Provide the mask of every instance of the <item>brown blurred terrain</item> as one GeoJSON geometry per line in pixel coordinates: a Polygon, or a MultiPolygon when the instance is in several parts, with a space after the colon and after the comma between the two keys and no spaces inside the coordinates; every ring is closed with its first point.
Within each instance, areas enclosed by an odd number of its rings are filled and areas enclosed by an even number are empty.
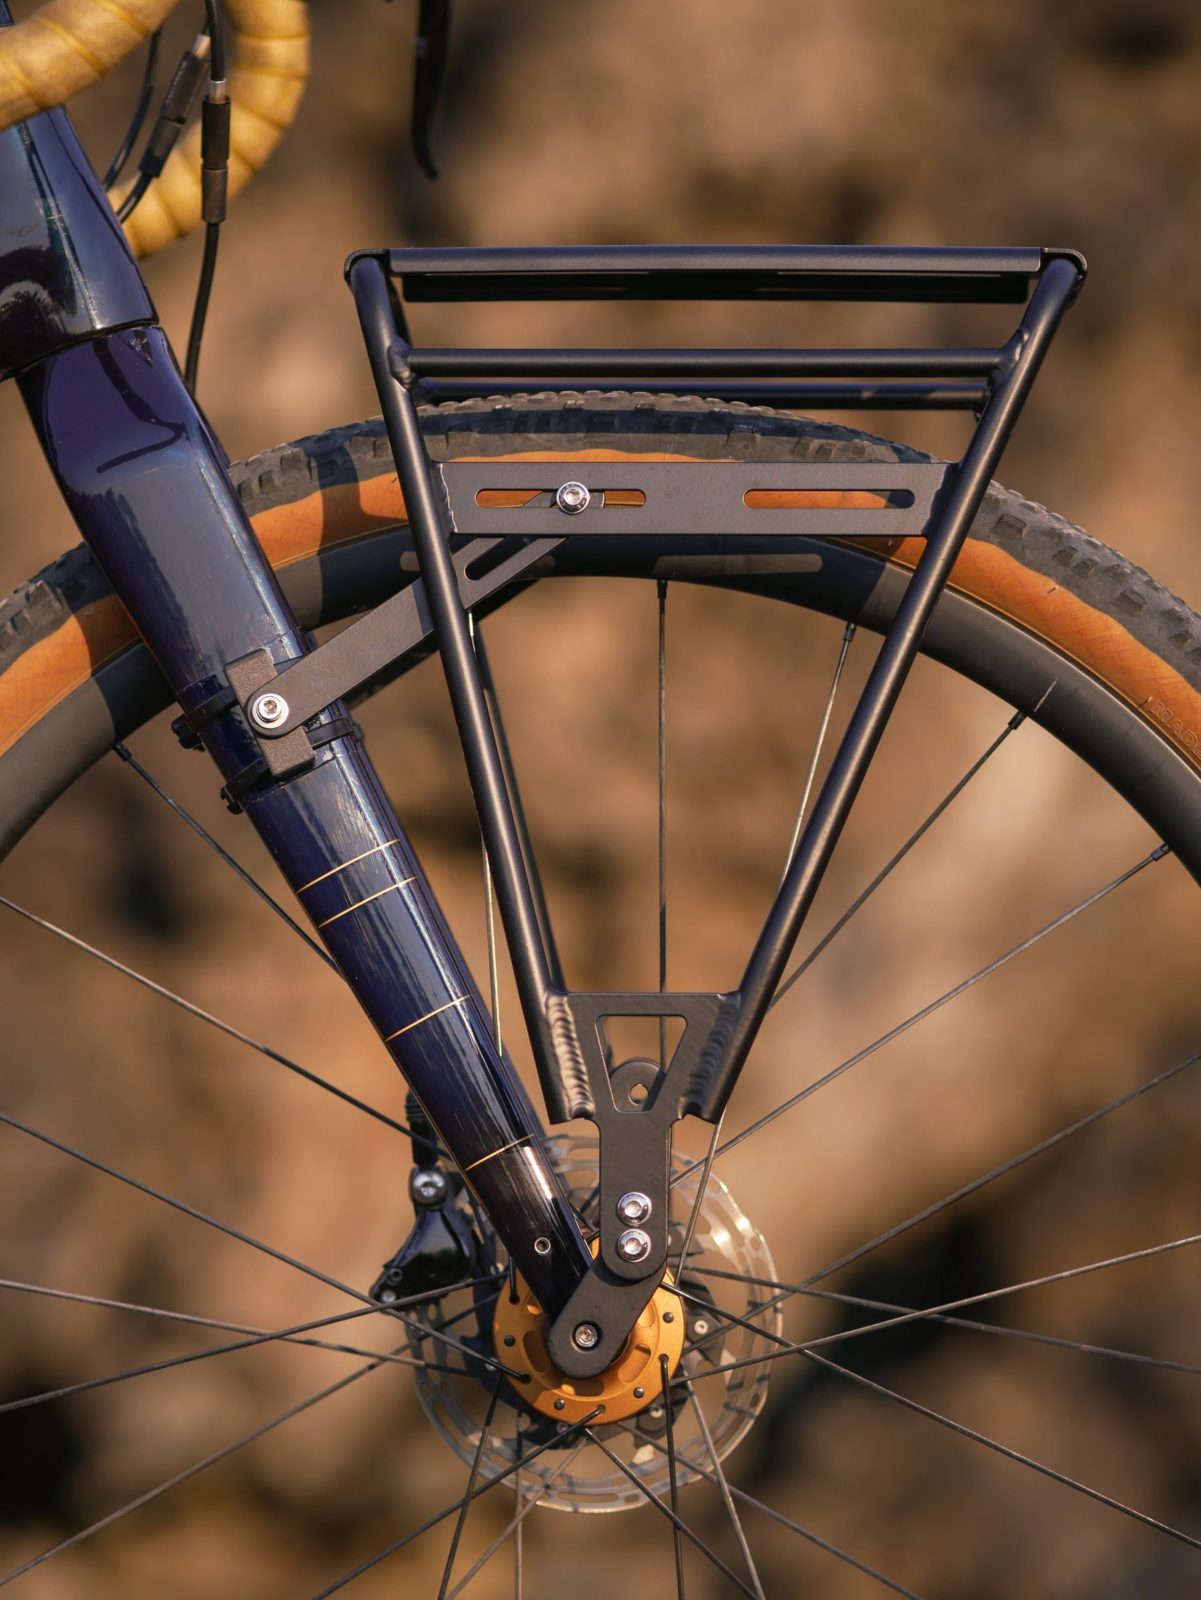
{"type": "MultiPolygon", "coordinates": [[[[1004,479],[1121,549],[1195,606],[1201,603],[1196,430],[1201,344],[1201,12],[1183,0],[1059,0],[1059,4],[776,0],[460,0],[434,187],[407,153],[410,0],[314,0],[314,77],[297,126],[225,230],[200,395],[235,458],[376,409],[341,268],[350,249],[385,243],[793,241],[1076,245],[1092,266],[1005,461],[1004,479]]],[[[1166,860],[723,1160],[721,1173],[792,1281],[1187,1055],[1197,1045],[1196,887],[1166,860]]],[[[407,1153],[392,1137],[40,933],[8,924],[0,990],[5,1039],[1,1107],[364,1288],[408,1228],[407,1153]]],[[[831,1375],[779,1363],[766,1416],[732,1459],[746,1488],[931,1600],[1172,1600],[1201,1593],[1201,1554],[831,1375]]],[[[1138,860],[1156,842],[1119,801],[1037,730],[1022,729],[771,1019],[729,1117],[738,1128],[1138,860]]],[[[655,596],[599,584],[537,588],[490,623],[489,641],[571,977],[582,987],[655,984],[655,596]]],[[[381,1372],[13,1586],[36,1600],[301,1598],[462,1492],[463,1467],[427,1433],[405,1373],[381,1372]]],[[[3,866],[0,889],[398,1116],[404,1088],[339,989],[114,759],[87,777],[3,866]]],[[[671,980],[689,988],[729,983],[777,879],[841,629],[755,601],[673,591],[669,607],[671,980]]],[[[1188,1073],[867,1259],[836,1282],[845,1293],[924,1306],[1200,1231],[1201,1082],[1188,1073]]],[[[1201,1538],[1200,1377],[931,1324],[848,1346],[855,1370],[1201,1538]]],[[[271,1346],[0,1417],[0,1567],[50,1544],[348,1370],[349,1357],[271,1346]]],[[[339,1297],[10,1132],[1,1133],[2,1276],[274,1327],[342,1310],[339,1297]]],[[[940,308],[421,308],[414,332],[431,342],[976,341],[1004,330],[940,308]]],[[[1003,726],[1009,710],[922,662],[812,918],[820,934],[1003,726]]],[[[485,977],[478,840],[436,666],[427,664],[366,712],[370,745],[479,977],[485,977]]],[[[1201,1364],[1196,1256],[1185,1250],[988,1306],[990,1322],[1201,1364]]],[[[0,1304],[0,1391],[13,1398],[203,1345],[206,1334],[12,1293],[0,1304]]],[[[653,1510],[622,1519],[532,1516],[529,1596],[669,1593],[671,1552],[653,1510]]],[[[1,394],[2,590],[77,539],[37,460],[12,386],[1,394]]],[[[767,1595],[842,1599],[885,1592],[869,1579],[748,1512],[767,1595]]],[[[138,738],[136,751],[255,871],[270,872],[164,727],[138,738]]],[[[356,1597],[437,1593],[445,1527],[352,1587],[356,1597]]],[[[198,257],[194,239],[146,269],[168,332],[183,345],[198,257]]],[[[125,122],[139,70],[133,62],[77,112],[99,166],[125,122]]],[[[871,415],[867,428],[953,451],[956,424],[871,415]]],[[[736,1565],[718,1501],[702,1487],[686,1510],[736,1565]]],[[[510,1500],[473,1511],[461,1570],[511,1513],[510,1500]]],[[[789,1309],[789,1337],[836,1329],[840,1313],[818,1301],[789,1309]]],[[[468,1593],[511,1594],[499,1557],[468,1593]]],[[[688,1593],[727,1593],[696,1564],[688,1593]]],[[[872,652],[859,641],[849,674],[858,683],[872,652]]]]}

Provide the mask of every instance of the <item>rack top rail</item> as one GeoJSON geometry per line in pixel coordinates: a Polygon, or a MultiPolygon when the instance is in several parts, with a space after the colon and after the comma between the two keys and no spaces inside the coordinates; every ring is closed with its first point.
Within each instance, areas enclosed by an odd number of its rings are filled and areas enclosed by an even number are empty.
{"type": "Polygon", "coordinates": [[[631,299],[954,301],[974,303],[1022,303],[1049,260],[1068,255],[1083,271],[1083,261],[1075,252],[1034,248],[942,248],[798,246],[640,246],[481,248],[405,248],[373,253],[400,282],[404,297],[411,302],[631,299]]]}

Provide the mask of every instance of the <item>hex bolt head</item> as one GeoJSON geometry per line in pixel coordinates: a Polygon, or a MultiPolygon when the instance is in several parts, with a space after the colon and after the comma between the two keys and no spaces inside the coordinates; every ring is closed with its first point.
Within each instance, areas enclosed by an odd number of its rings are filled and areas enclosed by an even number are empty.
{"type": "Polygon", "coordinates": [[[652,1202],[646,1194],[640,1191],[629,1191],[621,1196],[617,1204],[616,1211],[619,1219],[632,1228],[642,1223],[650,1216],[652,1209],[652,1202]]]}
{"type": "Polygon", "coordinates": [[[276,728],[286,721],[290,712],[289,704],[280,694],[269,692],[258,697],[250,707],[251,722],[262,728],[276,728]]]}
{"type": "Polygon", "coordinates": [[[578,1325],[573,1332],[573,1342],[578,1349],[585,1350],[593,1349],[599,1341],[600,1335],[596,1326],[591,1323],[585,1322],[578,1325]]]}
{"type": "Polygon", "coordinates": [[[579,514],[587,509],[591,501],[591,493],[585,485],[577,481],[568,481],[560,486],[556,493],[555,502],[559,510],[569,515],[579,514]]]}
{"type": "Polygon", "coordinates": [[[636,1263],[644,1260],[651,1254],[652,1244],[649,1234],[639,1228],[632,1228],[624,1231],[619,1235],[616,1247],[618,1253],[625,1262],[636,1263]]]}

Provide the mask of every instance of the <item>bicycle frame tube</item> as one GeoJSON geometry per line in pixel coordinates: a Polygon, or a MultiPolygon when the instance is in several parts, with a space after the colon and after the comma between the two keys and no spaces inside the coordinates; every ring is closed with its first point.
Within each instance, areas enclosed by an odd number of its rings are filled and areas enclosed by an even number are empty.
{"type": "MultiPolygon", "coordinates": [[[[64,113],[55,110],[0,135],[0,371],[15,373],[31,419],[76,522],[187,714],[225,692],[227,703],[203,728],[203,741],[228,782],[255,767],[259,751],[227,689],[226,666],[257,652],[276,665],[299,659],[309,649],[242,512],[217,443],[187,392],[124,239],[64,113]]],[[[485,1009],[407,839],[340,704],[310,722],[310,737],[323,741],[308,768],[285,781],[264,780],[244,796],[244,808],[451,1154],[495,1224],[501,1240],[545,1307],[561,1308],[592,1265],[590,1253],[545,1158],[540,1122],[510,1064],[494,1046],[485,1009]]]]}

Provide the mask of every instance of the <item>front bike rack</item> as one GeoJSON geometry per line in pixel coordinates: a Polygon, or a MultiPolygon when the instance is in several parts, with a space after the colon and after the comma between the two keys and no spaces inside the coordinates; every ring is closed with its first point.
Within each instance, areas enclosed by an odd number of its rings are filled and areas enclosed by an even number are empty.
{"type": "Polygon", "coordinates": [[[312,654],[278,672],[263,651],[228,666],[228,682],[260,744],[265,770],[278,779],[312,764],[308,719],[432,637],[441,653],[539,1076],[551,1121],[590,1118],[600,1134],[599,1255],[550,1327],[550,1354],[564,1373],[591,1377],[611,1364],[667,1263],[671,1132],[683,1115],[718,1121],[768,1007],[942,590],[1061,318],[1084,279],[1085,261],[1067,249],[600,248],[596,249],[400,250],[357,254],[347,265],[412,530],[420,578],[312,654]],[[726,993],[579,993],[565,987],[554,955],[530,850],[468,624],[468,613],[530,572],[566,538],[638,536],[921,537],[925,543],[739,983],[726,993]],[[958,463],[753,466],[743,462],[586,464],[578,482],[556,464],[431,463],[420,430],[416,400],[633,385],[652,393],[697,393],[758,404],[972,410],[977,426],[958,463]],[[420,348],[411,343],[401,299],[412,302],[523,299],[754,299],[1004,303],[1024,306],[1014,335],[999,348],[834,350],[504,350],[420,348]],[[667,1063],[610,1062],[604,1021],[627,1016],[678,1017],[685,1031],[667,1063]],[[622,1254],[618,1199],[633,1189],[650,1201],[642,1226],[650,1247],[636,1262],[622,1254]],[[832,490],[839,502],[829,509],[781,504],[780,497],[796,490],[832,490]],[[598,1337],[582,1350],[571,1336],[585,1322],[598,1337]]]}

